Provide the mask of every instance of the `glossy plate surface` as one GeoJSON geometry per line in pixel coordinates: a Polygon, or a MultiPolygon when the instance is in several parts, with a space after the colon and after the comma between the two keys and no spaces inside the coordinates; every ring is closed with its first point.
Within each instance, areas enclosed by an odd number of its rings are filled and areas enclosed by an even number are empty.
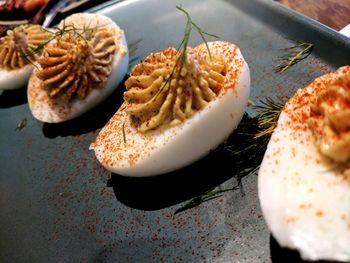
{"type": "MultiPolygon", "coordinates": [[[[97,132],[108,120],[119,107],[123,86],[100,106],[77,119],[61,124],[42,124],[32,117],[28,108],[25,90],[4,91],[0,96],[0,257],[2,262],[218,262],[281,262],[280,257],[289,252],[278,251],[262,217],[257,197],[256,175],[247,176],[243,181],[241,190],[233,191],[190,210],[174,215],[183,202],[216,186],[223,188],[232,187],[236,182],[229,170],[233,163],[211,163],[206,159],[180,172],[152,178],[126,178],[111,174],[100,166],[89,147],[97,132]],[[22,131],[15,128],[24,118],[28,121],[22,131]]],[[[218,35],[221,40],[231,41],[239,46],[251,69],[251,100],[255,101],[263,97],[289,96],[315,78],[350,62],[350,41],[345,37],[317,23],[286,9],[272,1],[265,0],[235,1],[213,0],[160,1],[156,0],[128,0],[111,2],[92,10],[109,16],[125,31],[128,43],[139,43],[133,57],[135,63],[151,52],[170,46],[178,46],[183,34],[185,18],[174,6],[181,5],[190,13],[194,21],[208,32],[218,35]],[[279,49],[292,45],[290,38],[315,43],[315,49],[311,56],[283,74],[274,73],[273,66],[277,57],[283,53],[279,49]]],[[[200,43],[199,35],[193,34],[191,45],[200,43]]]]}

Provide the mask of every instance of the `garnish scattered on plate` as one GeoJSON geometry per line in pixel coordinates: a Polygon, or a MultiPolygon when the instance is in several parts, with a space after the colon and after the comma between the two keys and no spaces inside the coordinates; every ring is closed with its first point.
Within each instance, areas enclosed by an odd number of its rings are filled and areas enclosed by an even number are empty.
{"type": "Polygon", "coordinates": [[[221,145],[214,151],[211,154],[221,153],[227,155],[233,168],[234,172],[232,175],[238,183],[227,189],[217,189],[217,188],[207,191],[201,195],[195,197],[176,210],[175,214],[195,207],[205,202],[222,196],[224,193],[240,189],[242,179],[247,176],[255,173],[258,169],[262,160],[271,135],[276,125],[280,113],[284,105],[284,99],[280,98],[274,100],[270,98],[266,98],[251,106],[256,109],[257,115],[253,117],[249,117],[247,113],[245,115],[237,128],[230,136],[226,142],[221,145]]]}
{"type": "Polygon", "coordinates": [[[294,43],[295,41],[295,45],[287,48],[281,49],[287,53],[281,57],[277,58],[277,63],[274,68],[276,72],[283,73],[301,61],[307,58],[311,53],[313,49],[314,45],[310,43],[299,41],[293,40],[294,43]]]}
{"type": "Polygon", "coordinates": [[[15,129],[17,131],[19,131],[26,127],[27,123],[27,118],[24,118],[18,122],[15,129]]]}

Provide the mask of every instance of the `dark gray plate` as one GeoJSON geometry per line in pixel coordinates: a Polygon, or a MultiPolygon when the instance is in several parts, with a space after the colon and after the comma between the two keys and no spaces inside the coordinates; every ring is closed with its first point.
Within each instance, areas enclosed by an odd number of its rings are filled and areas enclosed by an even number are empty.
{"type": "MultiPolygon", "coordinates": [[[[209,172],[194,168],[173,174],[151,178],[128,178],[114,175],[110,181],[111,174],[102,168],[88,149],[97,132],[117,109],[121,96],[121,89],[96,109],[75,120],[60,124],[42,124],[32,118],[26,102],[25,89],[17,91],[5,91],[0,98],[0,262],[7,262],[237,262],[272,262],[283,262],[280,257],[289,253],[278,248],[270,236],[261,214],[256,192],[256,175],[245,177],[241,191],[230,192],[190,210],[174,215],[183,202],[215,186],[224,188],[234,185],[235,179],[214,162],[209,172]],[[27,117],[28,125],[20,131],[15,130],[17,123],[27,117]]],[[[181,4],[189,12],[194,20],[207,31],[219,35],[221,39],[238,44],[251,69],[252,83],[252,101],[267,96],[291,95],[298,88],[304,86],[316,77],[350,62],[350,40],[332,30],[280,6],[274,2],[265,0],[235,1],[214,0],[188,1],[131,0],[119,2],[111,2],[93,10],[111,17],[125,30],[129,43],[140,40],[135,58],[143,59],[148,53],[170,46],[178,46],[183,34],[185,18],[174,6],[181,4]],[[279,49],[292,45],[288,38],[303,40],[316,44],[311,56],[283,74],[274,73],[272,69],[276,58],[282,53],[279,49]]],[[[190,43],[195,45],[201,41],[194,33],[190,43]]]]}

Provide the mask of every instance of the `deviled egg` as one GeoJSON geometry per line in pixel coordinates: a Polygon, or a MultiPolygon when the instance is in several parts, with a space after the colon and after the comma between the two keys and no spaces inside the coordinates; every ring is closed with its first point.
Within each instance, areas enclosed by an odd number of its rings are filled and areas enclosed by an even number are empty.
{"type": "Polygon", "coordinates": [[[227,138],[237,126],[244,114],[250,91],[250,78],[249,69],[238,47],[231,43],[217,41],[208,43],[209,53],[205,43],[193,48],[187,48],[186,59],[182,67],[178,62],[182,53],[172,48],[168,48],[160,52],[150,54],[142,63],[134,67],[129,78],[125,83],[127,90],[124,94],[124,102],[117,112],[100,132],[90,148],[94,150],[98,160],[105,168],[115,173],[128,176],[148,176],[166,173],[183,167],[197,160],[207,154],[227,138]]]}
{"type": "Polygon", "coordinates": [[[77,117],[100,103],[114,91],[122,80],[126,73],[128,65],[128,54],[127,45],[124,33],[111,19],[105,16],[96,14],[75,14],[62,21],[59,25],[59,30],[54,39],[44,47],[43,55],[38,61],[38,68],[34,70],[28,85],[28,100],[30,109],[34,117],[41,121],[49,123],[59,123],[77,117]]]}
{"type": "Polygon", "coordinates": [[[259,173],[258,181],[259,197],[264,217],[272,234],[281,246],[298,250],[304,260],[326,260],[344,262],[350,262],[350,95],[350,65],[339,69],[333,73],[319,77],[306,87],[299,90],[287,103],[281,113],[276,127],[268,145],[259,173]]]}
{"type": "Polygon", "coordinates": [[[6,35],[0,38],[0,90],[10,90],[25,87],[34,68],[34,64],[36,60],[40,55],[41,52],[40,45],[49,40],[52,35],[49,31],[38,25],[28,24],[20,25],[12,29],[7,30],[6,35]]]}

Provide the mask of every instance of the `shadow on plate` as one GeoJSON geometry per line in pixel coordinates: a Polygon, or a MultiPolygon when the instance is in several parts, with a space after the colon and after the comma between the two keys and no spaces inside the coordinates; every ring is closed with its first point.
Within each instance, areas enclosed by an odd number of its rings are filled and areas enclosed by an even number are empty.
{"type": "Polygon", "coordinates": [[[0,108],[8,108],[20,105],[27,103],[27,89],[25,88],[19,88],[21,89],[9,90],[4,90],[2,94],[0,96],[0,108]]]}
{"type": "Polygon", "coordinates": [[[199,196],[207,191],[212,189],[233,177],[234,177],[239,185],[242,178],[254,172],[260,164],[265,151],[265,146],[251,147],[255,143],[254,132],[258,126],[257,118],[252,118],[245,114],[240,124],[233,134],[230,135],[226,142],[221,145],[207,156],[196,162],[186,167],[176,171],[162,175],[151,177],[125,177],[114,173],[108,183],[108,186],[113,187],[116,198],[121,202],[128,206],[139,209],[146,210],[153,210],[165,208],[199,196]]]}
{"type": "Polygon", "coordinates": [[[232,161],[226,153],[215,151],[193,164],[179,170],[162,175],[150,177],[125,177],[114,173],[108,182],[108,186],[113,188],[116,198],[124,204],[130,207],[143,210],[155,210],[160,209],[174,205],[197,196],[217,186],[231,178],[235,175],[233,167],[232,161]]]}
{"type": "MultiPolygon", "coordinates": [[[[282,263],[280,262],[287,263],[311,263],[310,261],[306,261],[302,260],[299,253],[295,250],[291,250],[287,248],[282,248],[278,243],[273,237],[274,236],[270,235],[270,247],[271,257],[272,263],[282,263]]],[[[312,261],[312,263],[334,263],[336,262],[328,261],[312,261]]]]}
{"type": "MultiPolygon", "coordinates": [[[[65,137],[66,136],[72,136],[84,134],[89,132],[94,131],[104,126],[119,108],[123,101],[123,93],[125,90],[125,85],[120,85],[108,98],[100,104],[94,108],[82,115],[78,117],[71,120],[60,123],[44,123],[43,128],[43,133],[45,137],[50,138],[55,138],[59,136],[65,137]]],[[[124,83],[125,79],[121,82],[124,83]]]]}

